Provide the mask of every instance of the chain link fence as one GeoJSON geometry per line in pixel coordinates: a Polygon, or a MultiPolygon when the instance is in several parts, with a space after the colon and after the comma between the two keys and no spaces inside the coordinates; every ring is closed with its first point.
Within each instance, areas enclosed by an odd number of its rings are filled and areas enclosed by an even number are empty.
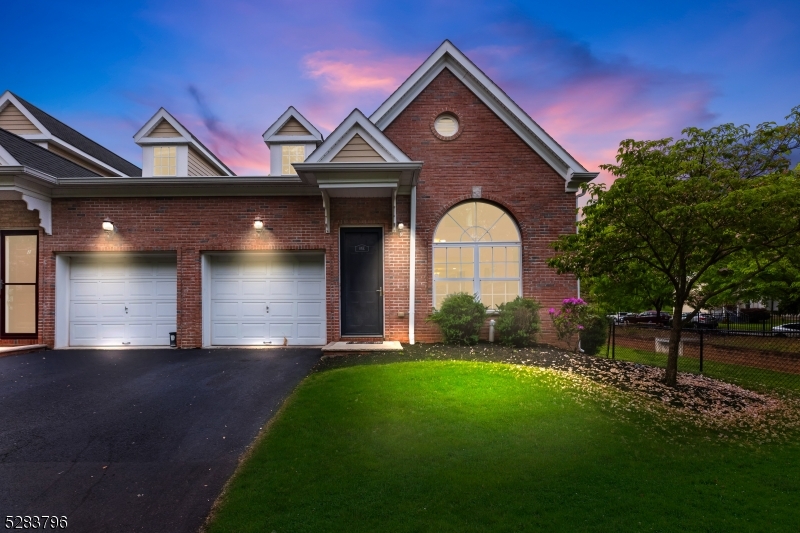
{"type": "MultiPolygon", "coordinates": [[[[795,333],[762,328],[726,328],[721,325],[713,329],[687,329],[683,331],[679,347],[678,371],[702,374],[753,389],[784,389],[800,392],[800,331],[795,333]]],[[[612,322],[609,327],[609,334],[605,353],[606,357],[666,368],[670,339],[670,328],[661,326],[641,324],[616,324],[612,322]]]]}

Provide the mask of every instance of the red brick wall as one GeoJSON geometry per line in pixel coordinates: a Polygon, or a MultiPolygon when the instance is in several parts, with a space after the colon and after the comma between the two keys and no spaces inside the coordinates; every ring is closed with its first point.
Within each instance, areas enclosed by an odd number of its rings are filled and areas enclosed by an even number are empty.
{"type": "MultiPolygon", "coordinates": [[[[166,251],[176,253],[178,268],[178,322],[179,346],[186,348],[200,346],[202,341],[201,253],[206,251],[259,250],[320,250],[326,253],[327,333],[329,341],[339,339],[339,265],[338,258],[339,228],[344,225],[367,225],[384,228],[385,242],[386,339],[407,341],[407,320],[398,318],[397,313],[408,309],[408,259],[408,232],[391,233],[391,202],[390,198],[348,199],[332,198],[332,232],[325,234],[322,196],[306,197],[144,198],[62,199],[53,201],[54,236],[42,239],[42,279],[48,280],[39,301],[44,342],[52,347],[54,339],[55,264],[54,254],[66,252],[145,252],[166,251]],[[120,230],[112,238],[108,239],[100,227],[105,216],[111,218],[120,230]],[[263,217],[267,230],[260,237],[251,225],[256,215],[263,217]]],[[[407,221],[409,214],[408,196],[398,199],[398,218],[407,221]]]]}
{"type": "MultiPolygon", "coordinates": [[[[0,200],[0,229],[6,230],[21,229],[37,229],[39,226],[39,211],[29,211],[25,202],[21,200],[0,200]]],[[[0,339],[0,346],[10,346],[36,344],[41,343],[42,333],[42,314],[40,307],[39,318],[39,338],[35,339],[0,339]]],[[[43,280],[47,279],[42,276],[44,258],[41,253],[43,230],[39,229],[39,245],[40,249],[39,260],[39,275],[40,291],[43,280]]]]}
{"type": "Polygon", "coordinates": [[[411,159],[424,161],[417,192],[417,221],[416,338],[423,343],[440,340],[438,329],[425,321],[432,307],[432,239],[437,224],[447,210],[461,201],[471,198],[473,185],[482,187],[482,198],[496,203],[510,212],[519,224],[522,236],[523,267],[522,278],[523,296],[537,298],[543,305],[542,320],[544,341],[555,342],[550,319],[546,312],[549,307],[558,307],[564,298],[576,296],[576,280],[570,276],[559,276],[544,263],[553,253],[549,245],[561,234],[574,232],[575,210],[575,194],[564,192],[565,181],[461,82],[445,69],[384,131],[411,159]],[[431,123],[443,111],[451,111],[457,115],[463,128],[460,135],[453,141],[440,140],[432,133],[431,123]]]}

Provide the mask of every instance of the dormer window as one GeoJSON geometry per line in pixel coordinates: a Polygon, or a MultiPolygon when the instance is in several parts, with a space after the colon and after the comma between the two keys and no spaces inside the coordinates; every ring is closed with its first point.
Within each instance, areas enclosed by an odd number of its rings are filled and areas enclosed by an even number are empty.
{"type": "Polygon", "coordinates": [[[155,146],[154,151],[153,176],[173,176],[177,175],[177,150],[175,146],[155,146]]]}
{"type": "Polygon", "coordinates": [[[292,166],[293,163],[303,162],[305,159],[305,145],[283,145],[281,148],[281,171],[282,175],[296,175],[297,173],[292,166]]]}

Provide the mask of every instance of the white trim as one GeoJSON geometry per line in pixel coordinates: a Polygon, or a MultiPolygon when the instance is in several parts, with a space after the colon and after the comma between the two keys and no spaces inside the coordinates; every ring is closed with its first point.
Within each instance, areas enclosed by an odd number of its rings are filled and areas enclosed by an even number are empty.
{"type": "Polygon", "coordinates": [[[360,134],[366,143],[372,147],[387,162],[411,163],[411,159],[401,150],[358,109],[354,109],[350,114],[306,160],[304,164],[315,163],[329,163],[339,152],[356,134],[360,134]]]}
{"type": "Polygon", "coordinates": [[[262,136],[264,142],[268,144],[282,142],[306,142],[311,141],[318,145],[323,141],[323,136],[307,119],[291,105],[271,126],[269,126],[262,136]],[[276,135],[276,132],[281,129],[290,118],[294,118],[310,132],[310,135],[304,136],[282,136],[276,135]]]}
{"type": "Polygon", "coordinates": [[[448,40],[445,40],[407,80],[370,116],[370,120],[381,130],[385,130],[441,72],[446,68],[460,80],[537,153],[566,180],[569,170],[578,173],[587,173],[586,169],[563,148],[532,119],[504,92],[470,60],[448,40]]]}
{"type": "Polygon", "coordinates": [[[0,165],[5,166],[19,166],[19,162],[0,144],[0,165]]]}
{"type": "Polygon", "coordinates": [[[325,222],[325,233],[328,234],[331,232],[331,209],[330,196],[327,190],[321,188],[322,199],[323,197],[323,203],[325,222]]]}
{"type": "Polygon", "coordinates": [[[17,108],[30,122],[34,124],[41,133],[43,135],[52,135],[30,111],[7,89],[0,97],[0,112],[10,103],[14,104],[17,108]]]}
{"type": "Polygon", "coordinates": [[[210,259],[213,254],[207,253],[201,253],[201,327],[202,347],[211,347],[211,268],[210,259]]]}
{"type": "Polygon", "coordinates": [[[27,204],[27,209],[31,211],[36,210],[39,212],[39,224],[44,230],[47,235],[52,235],[52,211],[51,200],[48,198],[43,198],[38,195],[27,194],[23,193],[21,199],[27,204]]]}
{"type": "Polygon", "coordinates": [[[134,141],[144,148],[143,145],[170,144],[181,144],[185,143],[192,146],[198,152],[213,166],[220,172],[222,176],[233,176],[234,174],[228,170],[224,163],[195,139],[191,132],[187,129],[164,108],[161,107],[137,132],[134,136],[134,141]],[[163,119],[175,128],[182,137],[169,137],[147,138],[150,134],[163,119]]]}
{"type": "Polygon", "coordinates": [[[409,344],[415,345],[415,293],[416,263],[415,259],[416,253],[416,185],[412,186],[410,204],[411,204],[410,223],[410,254],[409,277],[409,344]]]}
{"type": "MultiPolygon", "coordinates": [[[[110,165],[99,160],[57,137],[51,135],[44,140],[46,140],[54,144],[66,151],[71,152],[104,169],[120,177],[130,177],[120,170],[110,165]]],[[[27,136],[21,136],[29,140],[33,140],[27,136]]]]}
{"type": "Polygon", "coordinates": [[[55,329],[54,344],[54,349],[64,348],[69,346],[69,278],[71,258],[70,254],[59,254],[55,254],[55,318],[54,325],[55,329]]]}

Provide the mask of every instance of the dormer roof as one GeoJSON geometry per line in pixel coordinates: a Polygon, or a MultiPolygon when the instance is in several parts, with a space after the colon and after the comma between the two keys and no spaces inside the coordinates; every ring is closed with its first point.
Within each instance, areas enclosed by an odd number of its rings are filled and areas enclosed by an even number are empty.
{"type": "Polygon", "coordinates": [[[318,163],[381,163],[404,163],[411,162],[410,158],[401,150],[358,109],[354,109],[351,113],[306,160],[305,164],[318,163]]]}
{"type": "Polygon", "coordinates": [[[163,107],[156,112],[134,136],[135,142],[141,146],[150,145],[188,145],[195,149],[221,176],[231,176],[235,175],[227,166],[196,137],[163,107]]]}
{"type": "MultiPolygon", "coordinates": [[[[57,119],[8,90],[0,96],[0,117],[1,127],[34,143],[51,143],[63,150],[70,152],[114,176],[141,176],[141,169],[57,119]]],[[[87,177],[96,173],[87,171],[87,177]]]]}
{"type": "Polygon", "coordinates": [[[312,143],[318,145],[323,141],[322,134],[300,113],[291,105],[265,132],[262,137],[264,141],[268,146],[272,144],[291,143],[312,143]]]}
{"type": "Polygon", "coordinates": [[[566,180],[566,190],[575,191],[579,183],[590,181],[599,174],[595,172],[589,172],[561,146],[517,104],[454,45],[446,39],[407,80],[370,116],[370,120],[383,132],[443,70],[447,69],[462,82],[527,144],[566,180]]]}

